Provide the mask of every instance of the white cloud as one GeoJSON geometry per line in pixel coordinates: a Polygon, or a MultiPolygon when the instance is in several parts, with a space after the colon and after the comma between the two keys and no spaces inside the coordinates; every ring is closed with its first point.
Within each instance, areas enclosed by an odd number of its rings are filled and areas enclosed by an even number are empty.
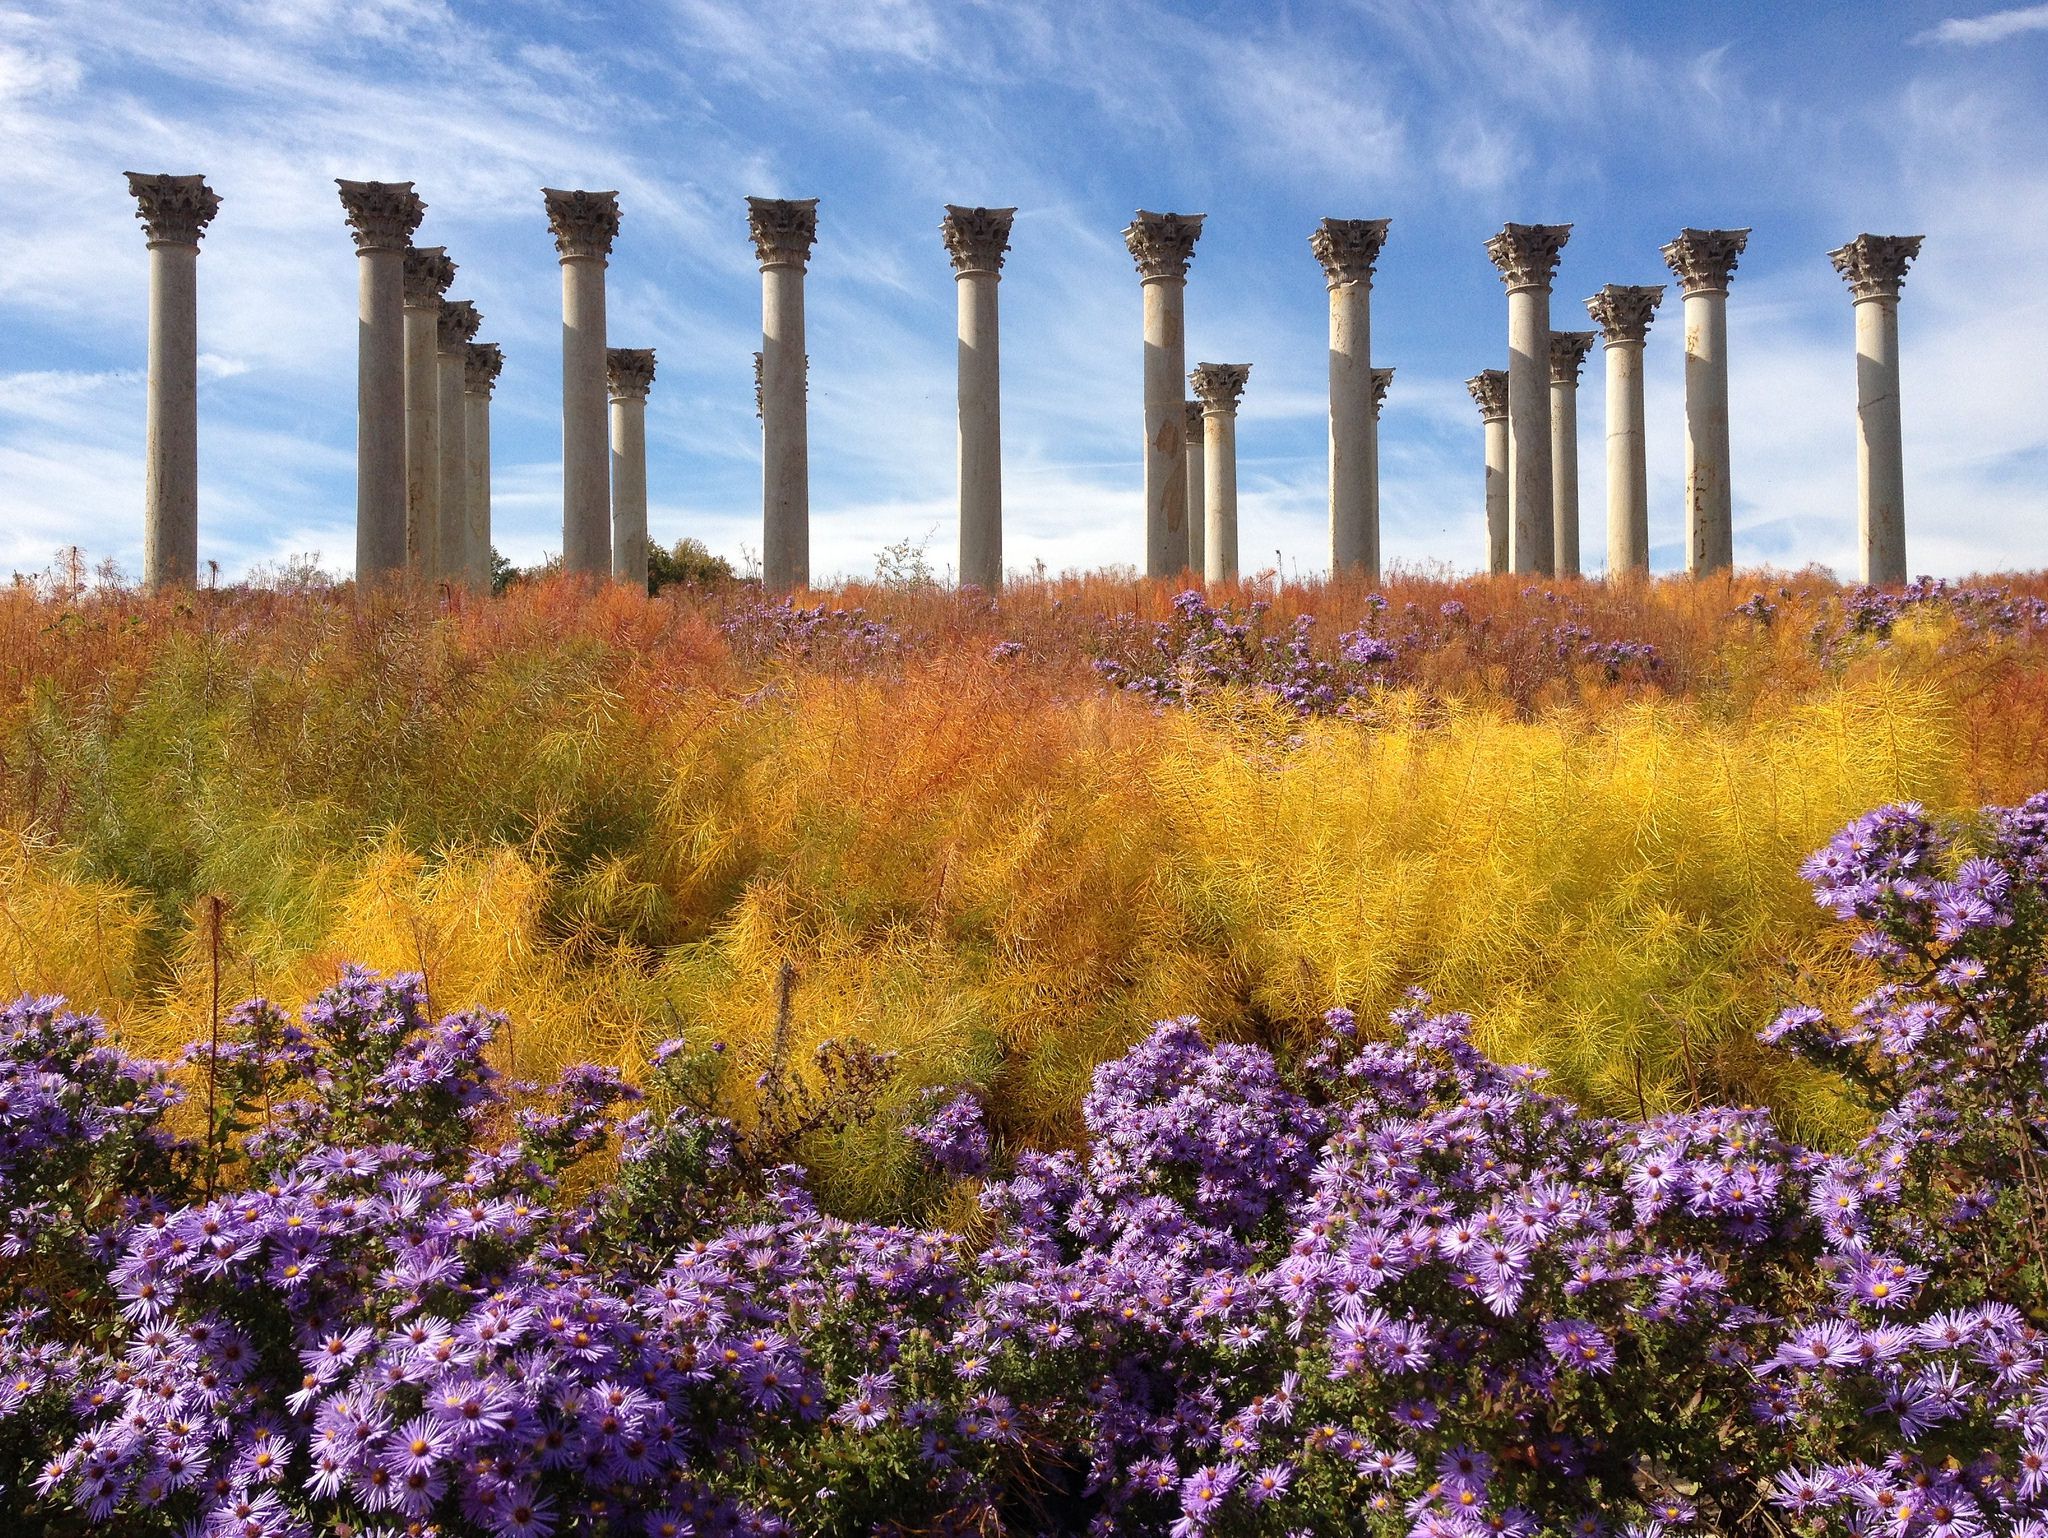
{"type": "Polygon", "coordinates": [[[1994,44],[2028,33],[2048,31],[2048,4],[2038,4],[2003,10],[1969,18],[1949,18],[1916,36],[1914,42],[1970,47],[1994,44]]]}

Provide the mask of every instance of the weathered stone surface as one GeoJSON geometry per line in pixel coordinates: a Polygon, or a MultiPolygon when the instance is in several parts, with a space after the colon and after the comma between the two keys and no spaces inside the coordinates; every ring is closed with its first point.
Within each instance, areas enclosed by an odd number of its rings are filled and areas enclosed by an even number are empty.
{"type": "Polygon", "coordinates": [[[747,197],[749,229],[756,248],[758,262],[764,268],[775,266],[793,266],[800,270],[804,268],[816,239],[818,199],[782,200],[751,197],[747,197]]]}
{"type": "Polygon", "coordinates": [[[617,191],[560,190],[543,188],[543,196],[550,229],[556,241],[559,257],[565,259],[582,258],[607,259],[619,231],[621,218],[617,191]]]}
{"type": "Polygon", "coordinates": [[[1140,208],[1123,234],[1141,277],[1146,281],[1185,279],[1206,216],[1201,214],[1154,213],[1140,208]]]}
{"type": "Polygon", "coordinates": [[[1330,288],[1371,281],[1377,260],[1387,237],[1391,221],[1387,219],[1346,219],[1324,218],[1310,235],[1311,249],[1324,270],[1330,288]]]}
{"type": "Polygon", "coordinates": [[[157,175],[125,172],[132,196],[138,200],[137,218],[144,224],[150,245],[162,243],[196,246],[205,229],[221,207],[220,197],[207,185],[202,175],[157,175]]]}
{"type": "Polygon", "coordinates": [[[1000,273],[1009,246],[1015,208],[993,208],[947,205],[941,227],[942,237],[957,273],[1000,273]]]}

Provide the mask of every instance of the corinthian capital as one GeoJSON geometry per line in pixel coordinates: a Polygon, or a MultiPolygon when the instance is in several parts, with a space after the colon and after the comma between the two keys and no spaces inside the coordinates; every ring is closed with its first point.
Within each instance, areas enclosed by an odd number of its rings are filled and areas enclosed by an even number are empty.
{"type": "Polygon", "coordinates": [[[144,223],[150,247],[160,244],[197,245],[205,228],[217,212],[222,202],[200,175],[155,175],[125,172],[131,193],[138,201],[137,217],[144,223]]]}
{"type": "Polygon", "coordinates": [[[792,266],[801,271],[807,266],[808,257],[816,238],[816,210],[819,199],[780,200],[751,197],[747,197],[749,230],[757,249],[757,260],[763,269],[780,266],[792,266]]]}
{"type": "Polygon", "coordinates": [[[1144,281],[1184,279],[1206,215],[1197,214],[1155,213],[1140,209],[1123,233],[1129,250],[1144,281]]]}
{"type": "Polygon", "coordinates": [[[1371,220],[1324,218],[1310,235],[1311,250],[1324,269],[1329,287],[1333,289],[1350,284],[1370,282],[1378,256],[1385,242],[1391,221],[1386,219],[1371,220]]]}
{"type": "Polygon", "coordinates": [[[1725,292],[1745,246],[1750,229],[1702,230],[1689,227],[1681,230],[1679,237],[1661,249],[1668,266],[1678,281],[1682,295],[1725,292]]]}
{"type": "Polygon", "coordinates": [[[1829,254],[1832,264],[1848,283],[1854,300],[1897,299],[1909,264],[1918,256],[1924,236],[1881,236],[1864,233],[1829,254]]]}
{"type": "Polygon", "coordinates": [[[1660,303],[1665,290],[1663,285],[1629,286],[1609,284],[1584,301],[1588,314],[1599,326],[1606,345],[1644,342],[1655,311],[1660,303]]]}
{"type": "Polygon", "coordinates": [[[561,259],[584,258],[607,259],[620,226],[620,212],[616,191],[561,190],[542,188],[545,210],[561,259]]]}
{"type": "Polygon", "coordinates": [[[403,277],[404,301],[407,306],[428,306],[440,304],[454,278],[457,266],[447,256],[444,247],[407,247],[404,254],[403,277]]]}
{"type": "Polygon", "coordinates": [[[1596,333],[1590,331],[1576,332],[1552,331],[1550,341],[1549,365],[1551,383],[1577,385],[1582,364],[1596,338],[1596,333]]]}
{"type": "Polygon", "coordinates": [[[1191,434],[1197,434],[1201,431],[1205,410],[1202,402],[1197,399],[1185,401],[1186,429],[1191,434]]]}
{"type": "Polygon", "coordinates": [[[654,349],[609,348],[606,355],[609,392],[612,397],[645,401],[655,377],[656,357],[654,349]]]}
{"type": "Polygon", "coordinates": [[[470,342],[465,348],[465,391],[490,397],[503,366],[503,352],[499,344],[470,342]]]}
{"type": "Polygon", "coordinates": [[[1549,225],[1519,224],[1510,222],[1485,243],[1487,254],[1499,270],[1508,292],[1531,288],[1548,289],[1572,228],[1571,224],[1549,225]]]}
{"type": "Polygon", "coordinates": [[[1507,393],[1508,375],[1506,370],[1484,370],[1466,381],[1468,390],[1485,421],[1503,420],[1507,412],[1507,393]]]}
{"type": "Polygon", "coordinates": [[[1203,362],[1190,372],[1189,378],[1192,388],[1207,412],[1234,413],[1248,381],[1251,364],[1222,364],[1203,362]]]}
{"type": "Polygon", "coordinates": [[[481,325],[482,317],[472,302],[465,300],[443,302],[438,313],[437,345],[440,352],[459,353],[472,341],[481,325]]]}
{"type": "Polygon", "coordinates": [[[1373,408],[1376,417],[1382,408],[1395,374],[1395,368],[1389,367],[1374,367],[1371,372],[1371,383],[1373,408]]]}
{"type": "Polygon", "coordinates": [[[947,205],[941,227],[942,235],[956,273],[1000,272],[1009,243],[1015,208],[992,208],[947,205]]]}
{"type": "Polygon", "coordinates": [[[405,250],[423,218],[427,206],[414,192],[412,182],[385,183],[337,179],[340,199],[358,251],[405,250]]]}

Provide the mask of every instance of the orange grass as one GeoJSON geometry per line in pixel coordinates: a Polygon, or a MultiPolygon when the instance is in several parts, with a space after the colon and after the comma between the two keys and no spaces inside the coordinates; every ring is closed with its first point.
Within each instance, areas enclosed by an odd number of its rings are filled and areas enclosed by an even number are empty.
{"type": "MultiPolygon", "coordinates": [[[[1338,1002],[1377,1015],[1413,985],[1479,1014],[1490,1047],[1547,1066],[1588,1102],[1633,1111],[1724,1095],[1776,1104],[1804,1129],[1824,1132],[1838,1114],[1824,1084],[1783,1073],[1752,1036],[1794,994],[1846,992],[1859,984],[1796,877],[1796,862],[1845,818],[1892,797],[1958,811],[2048,785],[2048,641],[1967,634],[1948,618],[1909,618],[1888,643],[1815,648],[1837,594],[1818,578],[1632,584],[1396,580],[1381,589],[1395,610],[1458,600],[1504,644],[1431,653],[1360,718],[1304,723],[1250,696],[1163,711],[1106,690],[1089,664],[1108,618],[1167,614],[1175,586],[1096,577],[1022,585],[995,601],[920,589],[849,588],[828,600],[886,617],[909,639],[881,660],[734,655],[719,621],[753,599],[744,589],[643,598],[553,581],[486,603],[240,591],[161,599],[0,597],[0,989],[65,992],[155,1051],[204,1034],[212,977],[207,898],[226,899],[223,991],[302,998],[346,959],[425,970],[438,1007],[484,1004],[514,1016],[502,1050],[521,1075],[594,1053],[635,1066],[654,1041],[679,1031],[727,1040],[742,1082],[766,1062],[782,963],[797,968],[796,1046],[857,1034],[901,1053],[901,1097],[927,1082],[984,1084],[1013,1138],[1067,1135],[1089,1069],[1163,1014],[1200,1013],[1225,1032],[1283,1042],[1338,1002]],[[1664,663],[1648,681],[1548,661],[1542,636],[1567,610],[1601,637],[1654,642],[1664,663]],[[1759,588],[1788,595],[1768,628],[1731,611],[1759,588]],[[1025,644],[1016,661],[990,658],[999,639],[1025,644]]],[[[1248,583],[1278,621],[1312,612],[1325,645],[1366,611],[1361,585],[1248,583]]],[[[896,1177],[883,1138],[861,1133],[840,1154],[837,1179],[878,1199],[896,1177]]]]}

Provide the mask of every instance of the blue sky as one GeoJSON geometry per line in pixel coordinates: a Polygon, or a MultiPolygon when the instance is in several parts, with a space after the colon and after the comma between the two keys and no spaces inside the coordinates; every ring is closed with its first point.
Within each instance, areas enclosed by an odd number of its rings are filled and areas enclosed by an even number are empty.
{"type": "MultiPolygon", "coordinates": [[[[1138,206],[1208,213],[1187,292],[1189,358],[1254,364],[1240,420],[1243,565],[1312,573],[1325,562],[1325,291],[1306,236],[1323,215],[1393,219],[1374,294],[1374,362],[1399,370],[1381,427],[1388,560],[1469,570],[1481,560],[1480,425],[1462,380],[1505,361],[1505,298],[1482,243],[1504,220],[1571,221],[1553,323],[1586,328],[1579,300],[1603,284],[1666,281],[1657,248],[1685,224],[1755,228],[1729,301],[1737,562],[1855,566],[1852,306],[1824,252],[1860,231],[1927,235],[1901,307],[1910,564],[1942,575],[2048,564],[2048,5],[1557,3],[1553,0],[1317,0],[1283,4],[1094,0],[656,0],[634,5],[496,0],[0,0],[0,568],[38,569],[67,543],[139,567],[147,257],[121,171],[203,171],[225,202],[201,251],[201,553],[229,573],[305,551],[340,569],[352,558],[356,264],[332,178],[413,179],[430,207],[419,240],[447,246],[507,361],[494,412],[496,543],[520,562],[560,547],[559,280],[539,187],[618,187],[625,219],[610,271],[611,342],[660,352],[649,413],[651,528],[664,543],[689,533],[736,559],[759,546],[759,441],[750,380],[760,309],[743,196],[818,196],[820,235],[809,275],[814,572],[865,575],[885,544],[926,540],[935,566],[954,561],[953,288],[937,225],[945,202],[1019,206],[1002,293],[1008,563],[1056,570],[1140,562],[1140,287],[1118,233],[1138,206]]],[[[1680,561],[1681,330],[1672,293],[1648,347],[1653,563],[1680,561]]],[[[1586,562],[1604,554],[1599,353],[1581,391],[1586,562]]]]}

